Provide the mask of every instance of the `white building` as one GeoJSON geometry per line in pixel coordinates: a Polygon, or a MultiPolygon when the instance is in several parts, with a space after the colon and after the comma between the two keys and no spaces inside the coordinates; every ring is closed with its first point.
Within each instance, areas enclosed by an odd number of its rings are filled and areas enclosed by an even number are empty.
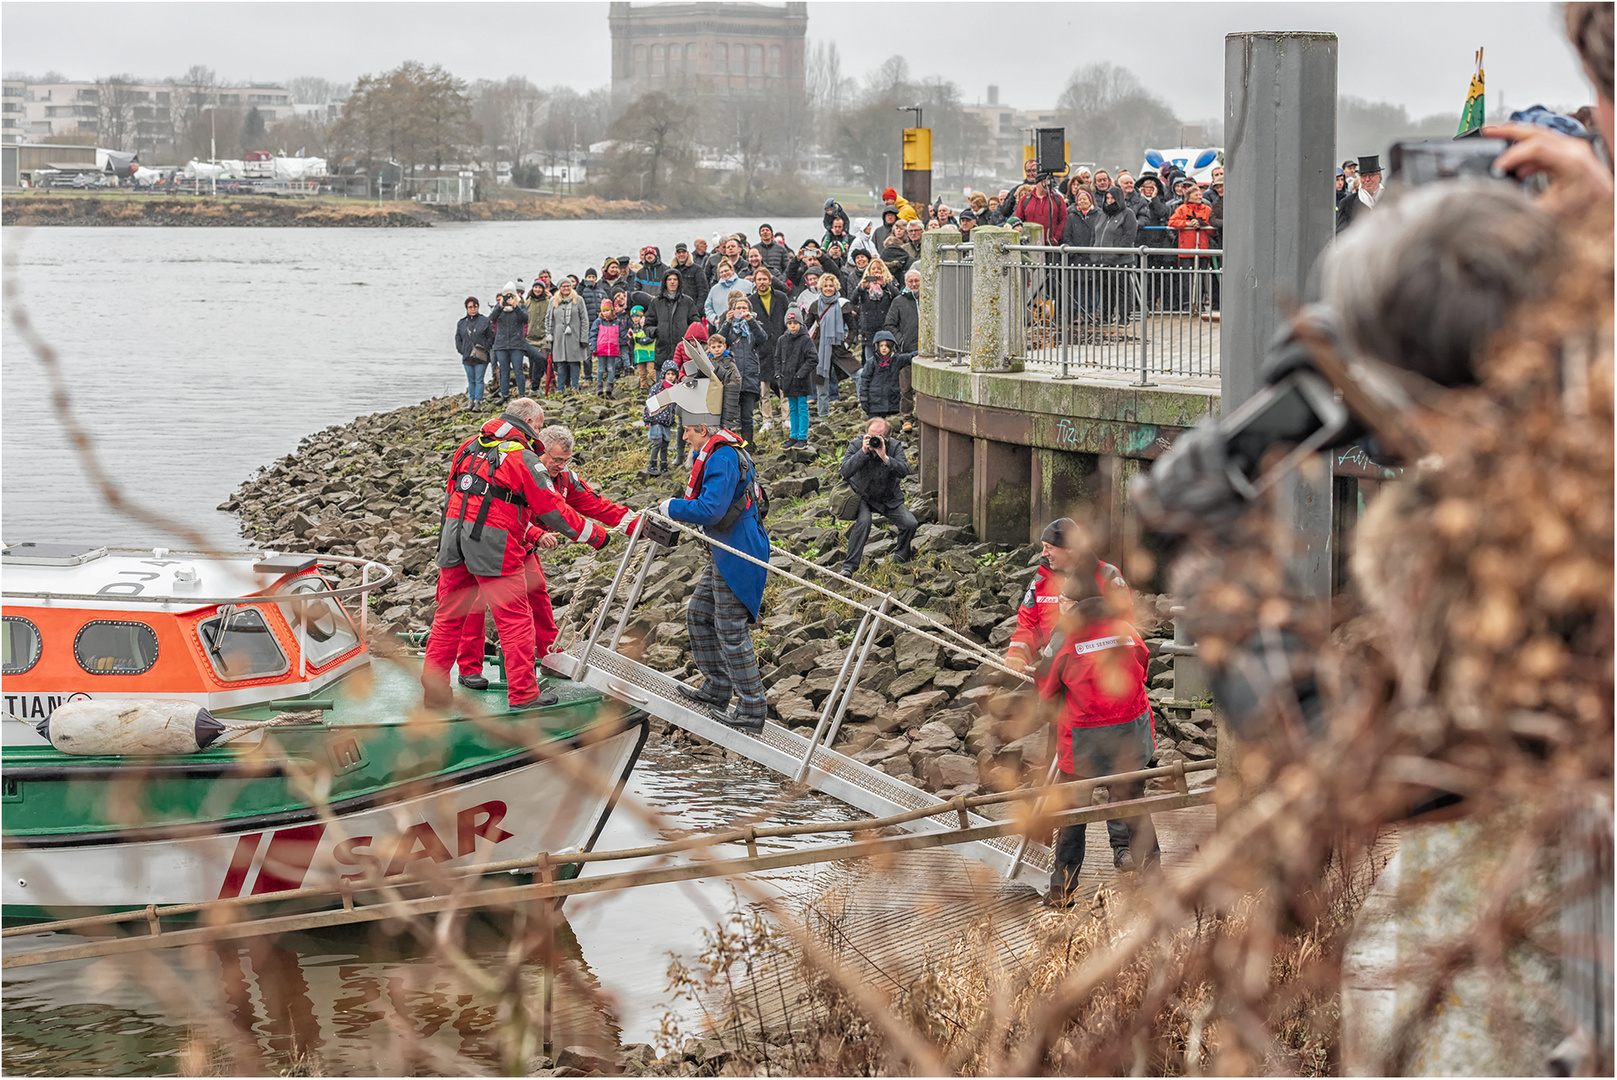
{"type": "MultiPolygon", "coordinates": [[[[24,85],[20,97],[20,137],[36,140],[76,129],[92,133],[105,142],[111,133],[102,130],[109,126],[122,126],[125,149],[144,153],[175,138],[190,90],[175,84],[119,84],[114,91],[94,81],[24,85]],[[118,102],[102,102],[103,90],[118,95],[118,102]],[[120,115],[109,120],[108,111],[116,107],[120,115]]],[[[204,107],[246,110],[256,107],[268,127],[295,113],[289,89],[275,84],[252,84],[245,86],[215,88],[207,91],[204,107]]],[[[11,84],[7,84],[5,117],[11,117],[11,84]]],[[[8,119],[5,134],[9,141],[12,130],[8,119]]]]}

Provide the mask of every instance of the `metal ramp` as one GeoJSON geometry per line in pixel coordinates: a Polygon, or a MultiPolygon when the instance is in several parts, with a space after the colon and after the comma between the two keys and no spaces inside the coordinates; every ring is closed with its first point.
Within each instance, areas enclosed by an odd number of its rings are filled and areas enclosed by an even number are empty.
{"type": "MultiPolygon", "coordinates": [[[[680,694],[679,681],[614,651],[628,625],[658,542],[637,536],[627,543],[611,585],[601,601],[588,638],[545,658],[542,666],[553,673],[588,686],[775,771],[878,817],[937,807],[937,815],[916,818],[899,826],[912,832],[932,832],[992,824],[989,819],[960,810],[941,799],[831,748],[853,689],[884,621],[902,632],[926,633],[885,613],[893,598],[884,596],[878,609],[855,603],[866,612],[812,738],[769,721],[758,736],[742,732],[720,721],[718,711],[680,694]],[[613,632],[599,644],[612,607],[637,548],[642,555],[613,632]]],[[[961,854],[1042,891],[1049,882],[1051,855],[1048,846],[1008,837],[951,846],[961,854]]],[[[658,518],[666,536],[678,529],[712,545],[718,542],[678,523],[658,518]]],[[[771,565],[768,570],[847,602],[831,590],[771,565]]],[[[963,652],[982,648],[962,638],[970,648],[944,640],[945,646],[963,652]]]]}

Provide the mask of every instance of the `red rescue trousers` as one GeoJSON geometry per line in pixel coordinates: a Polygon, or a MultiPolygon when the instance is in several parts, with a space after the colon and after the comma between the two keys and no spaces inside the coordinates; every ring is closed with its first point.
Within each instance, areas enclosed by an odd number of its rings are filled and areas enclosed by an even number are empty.
{"type": "Polygon", "coordinates": [[[509,702],[526,704],[539,695],[534,663],[554,642],[558,633],[541,565],[532,552],[524,560],[521,571],[500,577],[476,577],[463,566],[440,568],[436,595],[437,607],[425,657],[422,680],[428,694],[448,692],[450,666],[468,654],[471,623],[476,622],[476,650],[481,653],[482,626],[481,608],[492,612],[500,640],[505,667],[509,702]]]}

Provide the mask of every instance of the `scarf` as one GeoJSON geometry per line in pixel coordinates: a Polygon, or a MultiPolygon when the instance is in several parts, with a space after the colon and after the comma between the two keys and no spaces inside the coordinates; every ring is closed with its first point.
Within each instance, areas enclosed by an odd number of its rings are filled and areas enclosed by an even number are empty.
{"type": "Polygon", "coordinates": [[[721,446],[728,445],[736,447],[738,453],[745,444],[739,436],[727,429],[720,429],[709,438],[700,451],[693,457],[691,471],[684,495],[687,500],[696,498],[701,488],[701,478],[707,461],[713,451],[721,446]]]}
{"type": "Polygon", "coordinates": [[[844,342],[846,334],[846,326],[841,310],[840,297],[834,297],[828,303],[824,303],[816,327],[818,358],[816,372],[821,382],[829,382],[833,347],[844,342]]]}

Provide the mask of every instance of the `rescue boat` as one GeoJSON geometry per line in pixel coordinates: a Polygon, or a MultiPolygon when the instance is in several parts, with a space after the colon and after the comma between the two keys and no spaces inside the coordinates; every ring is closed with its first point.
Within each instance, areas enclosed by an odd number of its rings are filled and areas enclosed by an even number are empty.
{"type": "Polygon", "coordinates": [[[447,714],[420,710],[419,657],[374,655],[366,639],[365,597],[392,578],[389,568],[367,560],[325,555],[257,553],[220,555],[20,543],[0,551],[4,719],[0,753],[3,919],[15,923],[299,891],[298,907],[335,902],[308,895],[324,889],[358,890],[394,874],[426,884],[545,854],[551,867],[592,846],[615,805],[649,733],[647,714],[627,711],[586,686],[553,677],[557,704],[511,712],[500,679],[484,691],[459,690],[447,714]],[[194,751],[132,755],[52,742],[49,721],[73,715],[119,723],[163,711],[209,718],[209,736],[199,719],[194,751]],[[338,588],[330,575],[342,564],[360,567],[360,585],[338,588]]]}

